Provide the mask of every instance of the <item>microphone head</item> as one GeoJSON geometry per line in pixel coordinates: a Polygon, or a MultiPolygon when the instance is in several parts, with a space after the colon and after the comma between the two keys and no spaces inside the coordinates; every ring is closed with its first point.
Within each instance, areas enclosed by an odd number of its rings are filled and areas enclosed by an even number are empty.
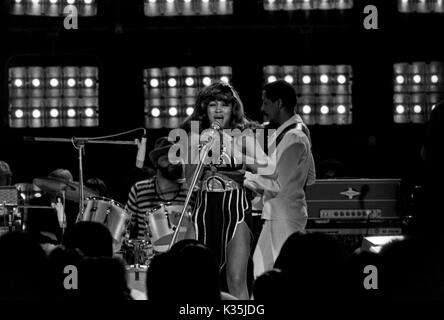
{"type": "Polygon", "coordinates": [[[219,130],[221,129],[221,125],[219,121],[216,120],[212,122],[211,127],[211,128],[215,130],[219,130]]]}

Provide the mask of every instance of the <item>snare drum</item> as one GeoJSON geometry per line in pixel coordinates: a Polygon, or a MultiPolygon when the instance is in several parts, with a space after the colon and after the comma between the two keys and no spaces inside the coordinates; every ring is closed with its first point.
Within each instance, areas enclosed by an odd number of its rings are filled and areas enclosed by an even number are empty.
{"type": "MultiPolygon", "coordinates": [[[[183,209],[183,205],[174,205],[170,203],[163,203],[156,207],[155,207],[147,212],[147,217],[149,234],[149,238],[153,246],[154,251],[161,252],[167,251],[179,221],[183,209]]],[[[184,215],[179,233],[176,240],[179,241],[184,239],[195,238],[194,228],[191,219],[191,208],[188,208],[184,215]]]]}
{"type": "Polygon", "coordinates": [[[148,266],[144,265],[138,265],[136,266],[127,266],[126,270],[127,276],[127,280],[128,288],[131,290],[136,290],[145,294],[146,295],[147,294],[146,283],[146,278],[148,266]]]}
{"type": "Polygon", "coordinates": [[[113,246],[114,252],[118,252],[120,250],[125,233],[130,222],[130,214],[128,214],[123,205],[111,199],[100,197],[87,197],[85,201],[83,216],[79,215],[77,221],[91,221],[100,223],[108,227],[111,233],[113,240],[113,246]]]}

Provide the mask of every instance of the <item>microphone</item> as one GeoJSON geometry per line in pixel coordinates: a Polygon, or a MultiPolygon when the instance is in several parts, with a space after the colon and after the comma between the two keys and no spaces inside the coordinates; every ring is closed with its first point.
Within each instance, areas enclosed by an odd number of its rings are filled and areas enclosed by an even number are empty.
{"type": "Polygon", "coordinates": [[[146,148],[146,142],[147,140],[146,135],[145,133],[142,137],[141,142],[139,142],[136,138],[136,143],[138,147],[138,151],[136,159],[136,167],[141,168],[142,168],[145,160],[146,148]]]}
{"type": "Polygon", "coordinates": [[[214,121],[213,121],[210,127],[210,129],[206,129],[203,133],[201,137],[201,140],[205,140],[200,144],[200,148],[204,147],[205,146],[211,144],[214,139],[214,137],[218,132],[221,128],[221,127],[220,123],[216,120],[214,121]]]}
{"type": "Polygon", "coordinates": [[[212,122],[211,127],[214,130],[219,130],[221,129],[221,125],[219,121],[216,120],[212,122]]]}

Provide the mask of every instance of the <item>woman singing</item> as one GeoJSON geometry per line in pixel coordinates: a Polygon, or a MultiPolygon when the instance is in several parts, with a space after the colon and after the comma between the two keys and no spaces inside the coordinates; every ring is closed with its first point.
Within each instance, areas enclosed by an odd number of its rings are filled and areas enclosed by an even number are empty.
{"type": "MultiPolygon", "coordinates": [[[[213,147],[209,153],[212,160],[209,164],[205,163],[196,187],[198,194],[193,216],[197,239],[209,247],[215,254],[219,262],[220,268],[226,266],[226,272],[228,289],[231,294],[241,299],[249,299],[247,284],[247,267],[250,254],[251,234],[251,201],[243,184],[246,165],[245,157],[252,159],[257,159],[257,154],[252,154],[254,139],[249,129],[251,139],[244,139],[240,136],[236,137],[226,133],[226,129],[239,129],[238,132],[243,132],[254,125],[244,115],[243,105],[237,93],[229,84],[218,82],[211,85],[202,90],[197,96],[194,112],[185,122],[183,126],[191,135],[199,135],[217,123],[221,130],[212,133],[219,136],[219,161],[214,161],[213,147]],[[192,127],[196,128],[198,123],[198,132],[190,132],[192,127]]],[[[200,150],[191,147],[188,151],[192,155],[186,159],[198,159],[200,150]]],[[[186,168],[188,181],[197,165],[190,165],[186,168]]],[[[261,148],[259,157],[265,158],[261,148]]]]}

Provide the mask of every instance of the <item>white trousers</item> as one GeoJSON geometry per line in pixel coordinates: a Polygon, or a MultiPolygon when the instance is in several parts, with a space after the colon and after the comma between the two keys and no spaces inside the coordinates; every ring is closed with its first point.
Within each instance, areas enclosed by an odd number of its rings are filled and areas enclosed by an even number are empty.
{"type": "Polygon", "coordinates": [[[265,220],[253,255],[254,271],[254,279],[266,271],[273,269],[274,264],[284,243],[291,234],[298,231],[305,232],[305,228],[307,221],[307,217],[296,220],[287,220],[283,219],[279,220],[265,220]]]}

